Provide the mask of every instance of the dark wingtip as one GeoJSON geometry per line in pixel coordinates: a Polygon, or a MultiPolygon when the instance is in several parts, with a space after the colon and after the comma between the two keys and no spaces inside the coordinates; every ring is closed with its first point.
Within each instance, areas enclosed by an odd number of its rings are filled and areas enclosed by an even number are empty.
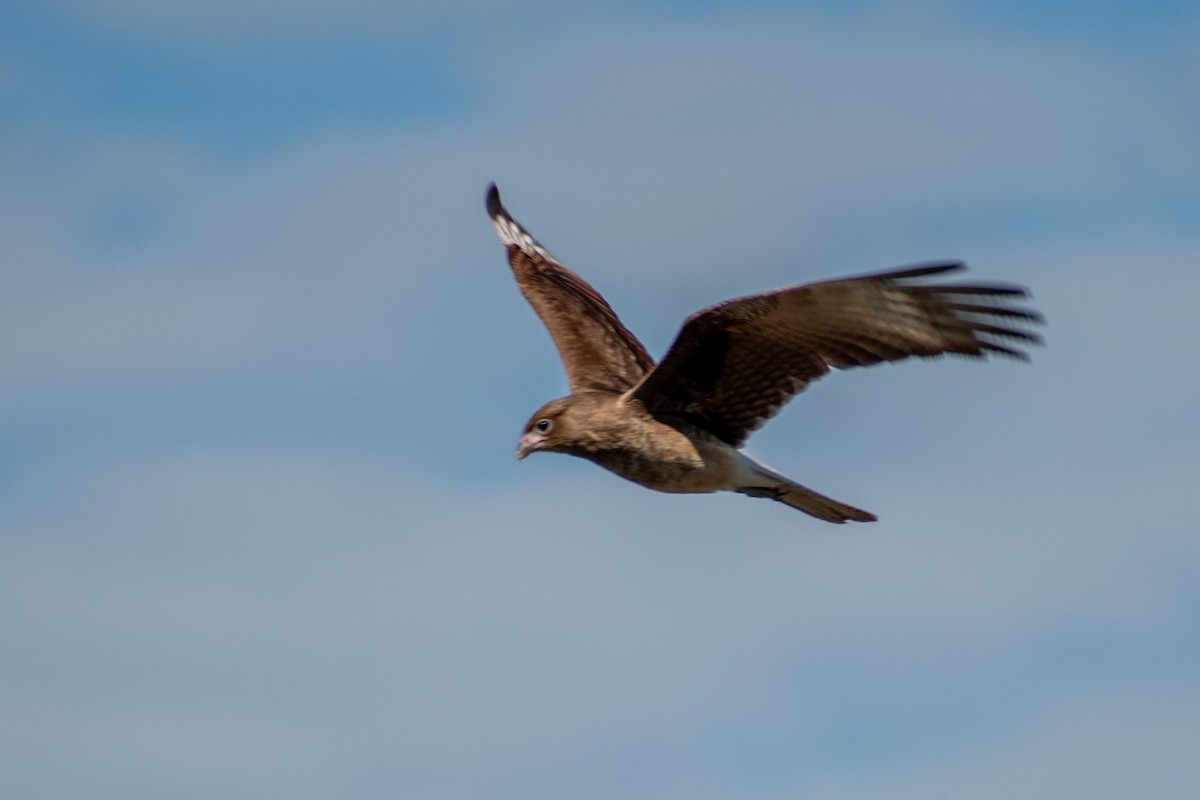
{"type": "Polygon", "coordinates": [[[859,277],[871,279],[890,281],[897,281],[913,279],[965,270],[967,265],[963,262],[956,260],[942,260],[944,261],[927,262],[916,264],[901,268],[867,274],[859,277]]]}
{"type": "MultiPolygon", "coordinates": [[[[1030,356],[1026,352],[992,342],[984,341],[980,341],[979,347],[987,353],[992,353],[1024,362],[1030,362],[1030,356]]],[[[981,352],[979,355],[986,354],[981,352]]]]}
{"type": "Polygon", "coordinates": [[[490,183],[486,194],[486,206],[489,216],[493,218],[499,217],[505,214],[504,208],[501,202],[497,185],[494,183],[490,183]]]}
{"type": "Polygon", "coordinates": [[[943,260],[912,265],[911,267],[893,272],[897,278],[917,278],[967,270],[966,263],[960,260],[943,260]]]}

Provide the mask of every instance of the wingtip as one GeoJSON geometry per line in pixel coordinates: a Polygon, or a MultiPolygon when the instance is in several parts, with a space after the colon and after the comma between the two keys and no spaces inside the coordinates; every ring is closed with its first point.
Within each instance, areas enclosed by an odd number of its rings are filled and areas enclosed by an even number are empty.
{"type": "Polygon", "coordinates": [[[499,191],[495,183],[491,183],[486,194],[486,203],[487,211],[502,243],[508,247],[516,247],[529,253],[533,253],[543,258],[553,260],[552,256],[515,220],[503,205],[500,199],[499,191]]]}
{"type": "Polygon", "coordinates": [[[494,219],[507,215],[501,202],[498,187],[493,181],[489,186],[486,195],[486,206],[489,216],[494,219]]]}
{"type": "Polygon", "coordinates": [[[886,277],[892,280],[922,278],[935,275],[943,275],[948,273],[965,271],[968,267],[963,260],[941,260],[916,264],[909,267],[887,273],[886,277]]]}

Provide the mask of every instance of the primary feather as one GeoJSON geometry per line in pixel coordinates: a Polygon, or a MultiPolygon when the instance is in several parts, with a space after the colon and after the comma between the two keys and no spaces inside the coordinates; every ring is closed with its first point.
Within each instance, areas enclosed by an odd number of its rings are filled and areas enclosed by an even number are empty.
{"type": "Polygon", "coordinates": [[[1006,304],[1027,294],[1024,290],[1013,286],[974,284],[922,284],[922,279],[964,269],[960,262],[943,262],[876,274],[791,287],[727,301],[693,314],[686,321],[661,363],[632,392],[652,413],[682,417],[737,447],[797,393],[833,368],[843,369],[918,356],[931,357],[952,353],[978,358],[993,353],[1022,358],[1025,354],[1000,341],[1036,343],[1039,337],[1016,326],[1041,319],[1033,312],[1006,304]],[[989,318],[1007,320],[1005,325],[988,322],[989,318]],[[969,297],[983,302],[962,302],[969,297]]]}

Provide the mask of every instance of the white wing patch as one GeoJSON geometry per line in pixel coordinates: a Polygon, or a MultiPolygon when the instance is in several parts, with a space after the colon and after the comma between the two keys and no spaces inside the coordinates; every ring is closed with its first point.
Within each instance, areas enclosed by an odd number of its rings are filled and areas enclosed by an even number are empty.
{"type": "Polygon", "coordinates": [[[491,218],[494,226],[500,239],[505,246],[515,246],[527,252],[536,254],[548,260],[558,262],[551,254],[518,223],[504,212],[499,213],[491,218]]]}

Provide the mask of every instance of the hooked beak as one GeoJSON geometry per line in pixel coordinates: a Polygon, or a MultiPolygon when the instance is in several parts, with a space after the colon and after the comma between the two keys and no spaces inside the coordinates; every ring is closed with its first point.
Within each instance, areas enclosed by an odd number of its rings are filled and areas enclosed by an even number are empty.
{"type": "Polygon", "coordinates": [[[533,433],[527,433],[520,440],[516,453],[518,460],[523,459],[532,452],[542,449],[545,441],[545,437],[541,435],[533,433]]]}

